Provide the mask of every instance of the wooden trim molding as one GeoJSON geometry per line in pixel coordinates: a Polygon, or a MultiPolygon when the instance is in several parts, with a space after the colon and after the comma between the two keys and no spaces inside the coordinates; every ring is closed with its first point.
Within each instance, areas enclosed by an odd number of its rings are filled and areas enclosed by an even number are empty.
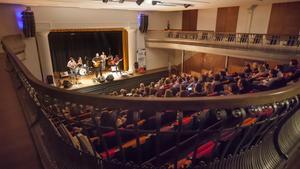
{"type": "Polygon", "coordinates": [[[122,40],[123,56],[123,70],[129,71],[128,70],[129,67],[128,64],[129,66],[128,61],[128,34],[127,30],[123,30],[122,33],[122,40]]]}

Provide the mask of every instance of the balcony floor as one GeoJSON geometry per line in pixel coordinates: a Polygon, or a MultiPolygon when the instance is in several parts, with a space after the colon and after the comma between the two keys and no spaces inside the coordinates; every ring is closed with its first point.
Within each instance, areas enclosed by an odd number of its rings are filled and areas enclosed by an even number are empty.
{"type": "Polygon", "coordinates": [[[5,59],[5,55],[0,54],[0,80],[1,84],[0,91],[0,169],[42,169],[40,161],[29,131],[20,105],[11,79],[10,78],[9,74],[6,70],[5,59]]]}

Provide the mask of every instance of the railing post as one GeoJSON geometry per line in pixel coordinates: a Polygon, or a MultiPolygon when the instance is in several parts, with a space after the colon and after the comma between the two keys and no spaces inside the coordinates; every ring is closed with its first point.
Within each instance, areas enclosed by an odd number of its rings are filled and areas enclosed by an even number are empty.
{"type": "Polygon", "coordinates": [[[184,62],[185,52],[186,51],[182,50],[181,57],[181,73],[185,72],[184,71],[184,62]]]}

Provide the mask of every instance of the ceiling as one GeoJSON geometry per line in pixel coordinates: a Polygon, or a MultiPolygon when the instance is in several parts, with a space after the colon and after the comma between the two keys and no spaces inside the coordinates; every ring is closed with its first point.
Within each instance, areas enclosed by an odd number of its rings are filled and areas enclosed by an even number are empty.
{"type": "Polygon", "coordinates": [[[134,10],[143,11],[147,10],[156,11],[174,11],[190,9],[200,9],[221,7],[234,6],[249,5],[258,4],[256,5],[264,4],[268,4],[280,2],[285,2],[300,1],[298,0],[153,0],[158,1],[156,5],[152,5],[152,0],[145,0],[140,6],[136,4],[136,0],[127,0],[123,3],[119,3],[119,0],[108,0],[108,3],[103,3],[102,0],[0,0],[0,3],[17,4],[21,4],[29,6],[45,6],[68,7],[86,8],[93,9],[115,9],[134,10]],[[185,8],[183,4],[191,4],[192,6],[185,8]]]}

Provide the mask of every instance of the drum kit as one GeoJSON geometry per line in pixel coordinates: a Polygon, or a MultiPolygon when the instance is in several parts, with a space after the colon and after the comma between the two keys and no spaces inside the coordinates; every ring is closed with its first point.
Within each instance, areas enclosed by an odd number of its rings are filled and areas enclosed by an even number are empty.
{"type": "Polygon", "coordinates": [[[89,67],[85,64],[83,66],[78,68],[78,73],[81,77],[82,76],[88,75],[89,71],[89,67]]]}

